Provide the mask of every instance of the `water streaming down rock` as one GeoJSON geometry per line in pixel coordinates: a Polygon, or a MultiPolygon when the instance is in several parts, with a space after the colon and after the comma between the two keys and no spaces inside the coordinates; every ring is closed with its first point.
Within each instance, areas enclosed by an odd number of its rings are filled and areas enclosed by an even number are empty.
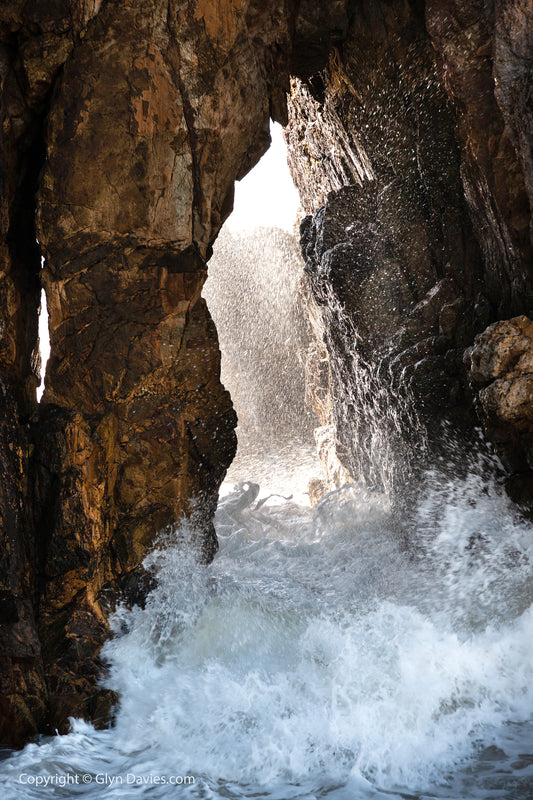
{"type": "Polygon", "coordinates": [[[311,318],[319,319],[315,326],[315,337],[323,341],[323,358],[327,365],[320,376],[318,369],[308,375],[308,393],[323,425],[329,446],[325,453],[321,453],[329,487],[338,487],[348,480],[356,480],[399,501],[404,497],[406,487],[420,470],[427,447],[426,431],[418,416],[408,382],[397,377],[390,368],[391,347],[385,344],[377,358],[370,359],[365,352],[365,342],[340,300],[328,287],[319,294],[319,306],[310,291],[306,293],[311,318]],[[340,475],[332,450],[338,456],[344,468],[340,475]],[[335,397],[336,403],[324,403],[323,398],[335,397]]]}
{"type": "Polygon", "coordinates": [[[237,233],[224,230],[216,244],[204,293],[217,327],[222,354],[222,381],[229,390],[238,414],[239,449],[227,481],[253,478],[280,491],[287,478],[294,484],[296,474],[303,476],[298,485],[304,491],[307,478],[314,476],[313,498],[354,479],[353,464],[357,479],[392,496],[398,483],[407,484],[425,447],[425,431],[418,419],[407,385],[395,380],[386,365],[387,347],[378,363],[365,360],[361,337],[339,299],[329,290],[312,295],[303,271],[303,263],[295,235],[279,229],[258,228],[237,233]],[[342,463],[337,457],[339,428],[349,443],[350,454],[342,463]],[[322,464],[316,463],[312,434],[318,423],[322,426],[315,433],[322,464]],[[317,353],[317,340],[323,343],[325,354],[317,353]],[[335,395],[336,405],[323,401],[335,395]],[[323,468],[325,480],[316,479],[323,468]],[[315,300],[320,293],[320,306],[315,300]]]}

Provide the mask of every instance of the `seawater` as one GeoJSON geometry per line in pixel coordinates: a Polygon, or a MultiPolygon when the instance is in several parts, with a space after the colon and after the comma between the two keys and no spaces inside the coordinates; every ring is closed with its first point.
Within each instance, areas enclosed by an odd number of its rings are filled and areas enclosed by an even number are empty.
{"type": "Polygon", "coordinates": [[[119,610],[114,619],[115,634],[104,650],[111,668],[105,682],[121,694],[114,726],[103,732],[74,719],[71,734],[43,739],[1,761],[0,794],[5,800],[48,797],[129,798],[240,798],[358,800],[401,798],[464,800],[527,800],[533,796],[533,528],[517,515],[496,479],[474,472],[458,480],[430,474],[409,519],[397,520],[385,497],[350,485],[327,495],[315,510],[296,500],[269,496],[270,489],[247,483],[226,487],[215,518],[221,549],[210,566],[198,566],[193,548],[183,550],[183,533],[195,539],[191,528],[166,535],[146,561],[159,580],[144,609],[119,610]]]}

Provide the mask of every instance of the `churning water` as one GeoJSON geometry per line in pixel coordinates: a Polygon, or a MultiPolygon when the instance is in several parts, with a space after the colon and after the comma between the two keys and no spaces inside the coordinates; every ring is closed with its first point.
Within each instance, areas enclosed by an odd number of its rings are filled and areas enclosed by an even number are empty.
{"type": "Polygon", "coordinates": [[[216,519],[221,548],[211,566],[198,566],[192,553],[184,556],[170,535],[148,559],[160,580],[146,607],[116,614],[116,636],[105,648],[111,667],[107,682],[122,696],[114,728],[103,732],[76,721],[73,733],[31,745],[2,762],[2,798],[66,797],[249,798],[359,800],[390,797],[521,800],[533,797],[533,589],[532,585],[533,529],[515,516],[497,481],[473,474],[452,484],[432,476],[404,532],[383,497],[348,486],[325,497],[315,510],[273,498],[261,501],[257,485],[244,484],[221,499],[216,519]],[[58,786],[58,776],[71,776],[71,785],[58,786]],[[414,546],[404,547],[405,533],[414,546]]]}

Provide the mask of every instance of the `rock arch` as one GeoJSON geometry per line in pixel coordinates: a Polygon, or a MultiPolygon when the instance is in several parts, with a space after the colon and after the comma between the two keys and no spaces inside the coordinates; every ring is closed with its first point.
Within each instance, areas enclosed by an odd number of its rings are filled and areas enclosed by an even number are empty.
{"type": "MultiPolygon", "coordinates": [[[[1,456],[2,584],[0,590],[0,740],[19,745],[40,730],[64,729],[69,714],[104,720],[112,698],[96,689],[99,647],[107,634],[107,612],[119,592],[139,593],[139,565],[156,532],[198,503],[198,546],[207,559],[216,546],[211,522],[218,486],[234,453],[234,412],[220,382],[217,334],[200,295],[212,243],[232,206],[233,186],[267,149],[269,117],[289,125],[293,172],[311,217],[304,228],[304,243],[314,299],[323,304],[332,291],[348,309],[352,323],[363,322],[368,347],[378,349],[382,322],[372,324],[360,302],[360,292],[384,281],[404,299],[402,306],[379,308],[375,320],[387,318],[401,369],[427,361],[414,385],[430,413],[436,402],[471,418],[473,398],[459,360],[486,324],[531,309],[531,2],[462,3],[458,0],[341,0],[319,3],[308,0],[155,0],[60,0],[50,3],[7,0],[0,10],[1,133],[0,142],[1,456]],[[42,276],[48,299],[52,349],[42,404],[35,401],[37,318],[41,275],[38,239],[46,262],[42,276]],[[286,110],[290,76],[300,79],[286,110]]],[[[349,401],[334,412],[348,467],[355,469],[349,401]]],[[[350,364],[340,355],[337,388],[350,387],[350,364]]],[[[329,348],[335,350],[335,319],[329,319],[329,348]]]]}

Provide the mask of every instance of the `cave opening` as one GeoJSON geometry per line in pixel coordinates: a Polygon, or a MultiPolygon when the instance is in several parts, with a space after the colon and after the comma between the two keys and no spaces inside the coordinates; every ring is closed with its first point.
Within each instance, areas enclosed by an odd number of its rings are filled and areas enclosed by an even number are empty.
{"type": "Polygon", "coordinates": [[[253,170],[236,185],[234,209],[218,237],[208,266],[209,276],[204,288],[204,294],[217,328],[222,357],[221,374],[223,383],[230,393],[238,416],[238,450],[224,486],[246,480],[257,482],[265,492],[287,493],[287,485],[306,503],[308,479],[317,472],[313,434],[314,420],[305,400],[305,374],[309,334],[302,283],[303,267],[299,243],[299,196],[292,180],[287,162],[287,146],[279,123],[271,123],[271,147],[253,170]]]}
{"type": "Polygon", "coordinates": [[[38,329],[38,336],[40,359],[40,384],[37,388],[37,402],[41,402],[42,396],[44,391],[46,368],[50,353],[49,318],[45,289],[41,288],[38,329]]]}

